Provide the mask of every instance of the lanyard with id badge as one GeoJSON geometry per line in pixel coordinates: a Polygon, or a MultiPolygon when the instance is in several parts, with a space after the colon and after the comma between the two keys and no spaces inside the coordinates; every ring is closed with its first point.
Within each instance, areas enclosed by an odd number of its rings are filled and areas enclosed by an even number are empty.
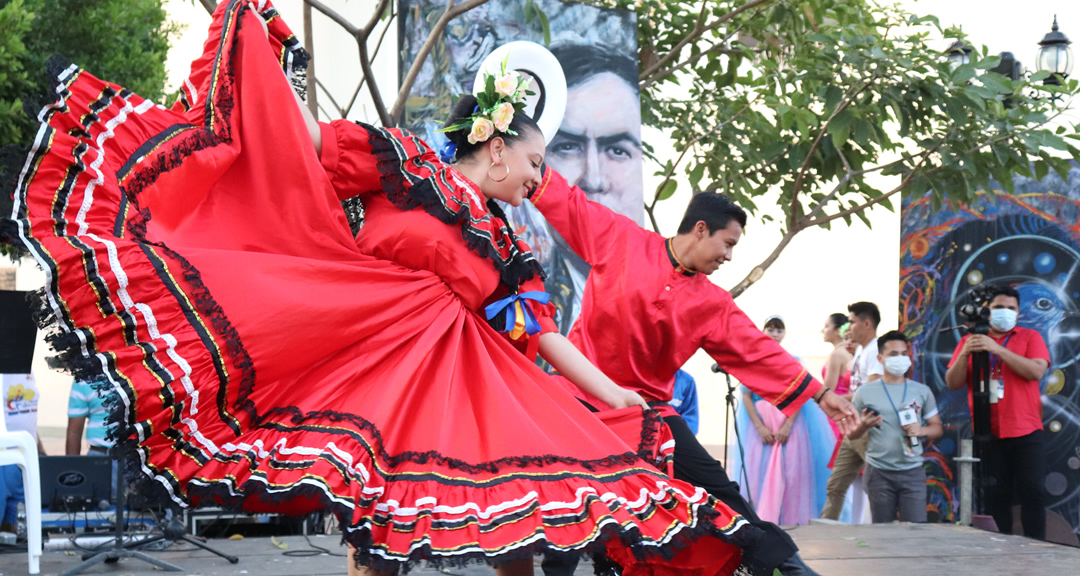
{"type": "MultiPolygon", "coordinates": [[[[917,436],[907,436],[903,434],[903,428],[909,425],[919,423],[918,415],[912,407],[907,407],[903,410],[898,410],[896,405],[893,401],[884,380],[880,382],[889,401],[897,416],[901,427],[902,445],[905,456],[912,457],[921,455],[923,451],[921,442],[917,436]]],[[[904,405],[909,381],[905,380],[900,405],[904,405]]]]}
{"type": "MultiPolygon", "coordinates": [[[[1004,398],[1005,392],[1003,373],[1003,362],[997,355],[990,355],[990,373],[991,377],[990,384],[990,400],[991,404],[995,404],[1004,398]]],[[[1005,348],[1011,338],[1011,332],[1000,345],[1005,348]]]]}

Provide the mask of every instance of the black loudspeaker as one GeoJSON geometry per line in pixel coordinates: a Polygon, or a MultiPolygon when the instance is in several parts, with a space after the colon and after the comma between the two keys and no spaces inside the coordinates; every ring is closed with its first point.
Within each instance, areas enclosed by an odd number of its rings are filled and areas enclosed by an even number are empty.
{"type": "Polygon", "coordinates": [[[9,374],[26,374],[31,372],[36,336],[37,327],[32,315],[27,297],[29,293],[24,291],[0,291],[0,373],[9,374]]]}

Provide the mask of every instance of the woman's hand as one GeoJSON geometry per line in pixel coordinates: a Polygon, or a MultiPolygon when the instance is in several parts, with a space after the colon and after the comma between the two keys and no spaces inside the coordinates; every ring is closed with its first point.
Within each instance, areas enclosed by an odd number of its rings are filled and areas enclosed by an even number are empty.
{"type": "Polygon", "coordinates": [[[778,445],[785,445],[790,436],[792,427],[792,419],[788,419],[774,435],[775,441],[778,445]]]}
{"type": "Polygon", "coordinates": [[[636,392],[620,387],[612,381],[612,386],[616,387],[612,392],[611,397],[606,400],[610,408],[617,410],[623,408],[634,406],[640,406],[645,409],[650,408],[646,401],[636,392]]]}
{"type": "Polygon", "coordinates": [[[771,429],[763,424],[758,424],[754,426],[762,440],[763,444],[767,445],[771,445],[776,443],[776,438],[774,434],[771,429]]]}

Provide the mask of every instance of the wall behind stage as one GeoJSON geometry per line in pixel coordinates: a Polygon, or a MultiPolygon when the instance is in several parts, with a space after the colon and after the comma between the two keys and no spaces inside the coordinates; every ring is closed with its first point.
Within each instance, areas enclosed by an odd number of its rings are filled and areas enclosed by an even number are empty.
{"type": "MultiPolygon", "coordinates": [[[[567,109],[558,134],[547,146],[546,163],[597,201],[641,224],[643,219],[643,195],[640,102],[637,90],[637,30],[635,13],[550,0],[535,0],[550,20],[551,48],[566,72],[568,87],[567,109]]],[[[404,125],[439,151],[447,140],[439,131],[457,97],[471,92],[475,74],[485,57],[501,44],[522,39],[544,44],[538,18],[527,24],[520,0],[492,0],[452,21],[429,55],[413,87],[405,111],[404,125]]],[[[506,210],[513,226],[537,254],[548,275],[546,286],[558,311],[556,318],[562,332],[567,333],[578,315],[588,267],[547,223],[539,212],[526,202],[522,207],[506,210]]],[[[400,4],[400,72],[403,76],[428,35],[431,25],[446,7],[442,0],[402,0],[400,4]]]]}
{"type": "Polygon", "coordinates": [[[1065,181],[1053,172],[1041,181],[1017,177],[1013,194],[1004,193],[996,182],[973,206],[946,206],[936,210],[928,198],[904,202],[902,217],[900,299],[901,327],[914,340],[916,378],[934,389],[947,433],[926,456],[931,489],[931,510],[943,521],[953,521],[959,505],[954,461],[960,438],[970,437],[971,420],[965,391],[947,391],[944,378],[949,360],[962,334],[950,328],[962,323],[957,315],[958,307],[967,302],[967,291],[982,281],[1002,281],[1014,285],[1021,294],[1019,325],[1039,331],[1050,349],[1051,366],[1041,384],[1048,473],[1044,480],[1051,522],[1073,536],[1080,532],[1080,319],[1080,166],[1075,165],[1065,181]]]}

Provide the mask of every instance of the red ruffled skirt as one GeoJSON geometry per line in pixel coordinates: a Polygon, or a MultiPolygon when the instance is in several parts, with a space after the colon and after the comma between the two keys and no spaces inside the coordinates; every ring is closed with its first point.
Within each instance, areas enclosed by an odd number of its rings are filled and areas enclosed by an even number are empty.
{"type": "Polygon", "coordinates": [[[729,573],[740,564],[740,548],[754,548],[755,530],[704,491],[666,477],[651,461],[665,429],[656,414],[630,410],[615,413],[608,427],[580,405],[457,299],[438,276],[367,256],[358,250],[343,211],[320,165],[282,74],[299,54],[294,39],[266,2],[259,4],[270,24],[272,52],[247,2],[235,0],[220,4],[202,57],[194,63],[180,102],[168,110],[73,67],[54,66],[57,99],[41,112],[42,127],[16,172],[13,217],[2,225],[6,237],[24,247],[47,273],[41,308],[56,322],[52,342],[79,377],[103,381],[118,392],[119,449],[134,462],[143,483],[180,506],[221,505],[250,511],[300,514],[329,509],[341,519],[346,539],[360,550],[362,562],[386,569],[417,561],[496,563],[534,553],[575,555],[602,550],[623,566],[624,574],[729,573]]]}

